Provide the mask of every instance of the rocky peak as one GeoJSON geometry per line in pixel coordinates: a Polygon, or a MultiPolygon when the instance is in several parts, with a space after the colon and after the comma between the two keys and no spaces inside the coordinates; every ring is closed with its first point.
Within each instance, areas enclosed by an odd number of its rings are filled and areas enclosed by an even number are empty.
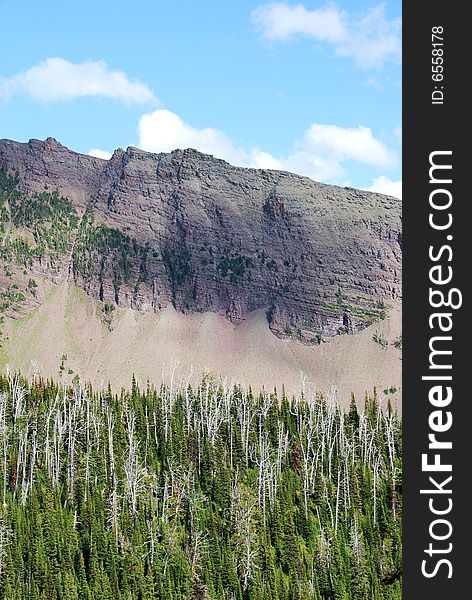
{"type": "MultiPolygon", "coordinates": [[[[68,265],[64,267],[56,255],[55,271],[68,268],[79,286],[101,301],[142,310],[159,310],[171,302],[179,311],[211,311],[220,313],[239,324],[250,311],[265,308],[270,329],[280,337],[295,337],[307,343],[319,343],[324,336],[354,332],[386,316],[389,306],[401,298],[401,202],[393,198],[353,189],[325,185],[291,173],[234,167],[224,161],[191,149],[155,154],[132,147],[116,150],[109,161],[73,152],[51,137],[44,141],[32,140],[26,144],[5,140],[0,140],[0,168],[11,175],[18,172],[21,203],[47,188],[70,200],[74,215],[62,224],[68,265]]],[[[32,242],[30,269],[39,261],[37,248],[32,242]]],[[[38,215],[32,215],[26,226],[20,223],[18,235],[22,235],[38,215]]]]}

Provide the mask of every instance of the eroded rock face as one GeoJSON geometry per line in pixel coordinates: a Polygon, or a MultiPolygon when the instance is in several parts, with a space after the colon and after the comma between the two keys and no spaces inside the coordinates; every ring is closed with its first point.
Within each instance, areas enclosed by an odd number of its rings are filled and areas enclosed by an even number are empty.
{"type": "Polygon", "coordinates": [[[401,299],[401,201],[379,194],[326,185],[286,172],[239,168],[191,149],[158,155],[131,148],[116,151],[109,161],[74,153],[50,137],[45,141],[32,140],[26,144],[5,140],[0,141],[0,167],[19,176],[18,186],[25,198],[48,187],[70,199],[79,218],[77,226],[70,234],[72,239],[69,261],[59,262],[59,270],[69,269],[76,283],[89,294],[105,302],[142,310],[159,310],[171,302],[179,311],[216,311],[237,324],[251,311],[265,307],[270,328],[279,337],[295,337],[307,343],[319,343],[323,336],[354,332],[385,316],[389,305],[401,299]],[[350,317],[346,328],[346,309],[350,317]]]}

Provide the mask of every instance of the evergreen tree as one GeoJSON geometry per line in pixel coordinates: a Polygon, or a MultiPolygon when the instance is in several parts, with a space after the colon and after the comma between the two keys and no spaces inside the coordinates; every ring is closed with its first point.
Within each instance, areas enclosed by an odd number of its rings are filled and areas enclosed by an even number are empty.
{"type": "Polygon", "coordinates": [[[353,398],[345,416],[339,406],[328,404],[321,396],[277,399],[276,393],[256,395],[237,386],[227,391],[208,376],[195,388],[179,386],[140,389],[134,377],[130,390],[114,396],[109,386],[102,394],[76,384],[66,389],[49,381],[0,376],[0,422],[5,422],[0,459],[6,482],[5,501],[0,508],[0,597],[8,599],[115,600],[339,600],[401,599],[401,420],[391,409],[380,411],[376,396],[367,397],[364,412],[359,412],[353,398]]]}

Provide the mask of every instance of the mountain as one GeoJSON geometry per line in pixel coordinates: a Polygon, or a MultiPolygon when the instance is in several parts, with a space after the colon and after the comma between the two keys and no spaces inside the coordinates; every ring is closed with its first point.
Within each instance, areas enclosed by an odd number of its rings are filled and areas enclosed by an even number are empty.
{"type": "Polygon", "coordinates": [[[399,312],[401,297],[401,202],[395,198],[353,189],[325,185],[288,172],[239,168],[191,149],[155,154],[132,148],[116,150],[109,161],[73,152],[50,138],[23,143],[0,140],[1,238],[0,305],[4,318],[4,363],[25,368],[27,361],[36,360],[47,372],[59,369],[98,381],[109,378],[122,385],[121,377],[132,369],[147,378],[161,373],[163,362],[174,356],[186,369],[191,365],[223,372],[226,376],[266,385],[299,378],[299,370],[321,386],[348,384],[352,366],[352,388],[399,383],[399,312]]]}

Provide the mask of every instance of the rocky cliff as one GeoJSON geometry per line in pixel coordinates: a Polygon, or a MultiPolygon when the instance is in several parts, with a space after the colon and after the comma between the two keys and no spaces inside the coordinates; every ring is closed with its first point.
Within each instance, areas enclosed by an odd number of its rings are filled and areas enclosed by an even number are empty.
{"type": "Polygon", "coordinates": [[[159,311],[170,304],[183,313],[211,311],[220,314],[239,325],[250,312],[264,308],[271,331],[279,337],[291,337],[315,345],[325,336],[355,332],[386,317],[390,307],[401,299],[401,201],[379,194],[326,185],[287,172],[238,168],[218,159],[190,149],[157,155],[134,148],[116,150],[109,161],[75,153],[51,138],[44,141],[32,140],[25,144],[7,140],[0,141],[0,225],[2,270],[0,280],[4,311],[15,310],[41,300],[33,285],[35,272],[55,280],[68,277],[112,312],[115,306],[132,308],[141,311],[159,311]]]}

